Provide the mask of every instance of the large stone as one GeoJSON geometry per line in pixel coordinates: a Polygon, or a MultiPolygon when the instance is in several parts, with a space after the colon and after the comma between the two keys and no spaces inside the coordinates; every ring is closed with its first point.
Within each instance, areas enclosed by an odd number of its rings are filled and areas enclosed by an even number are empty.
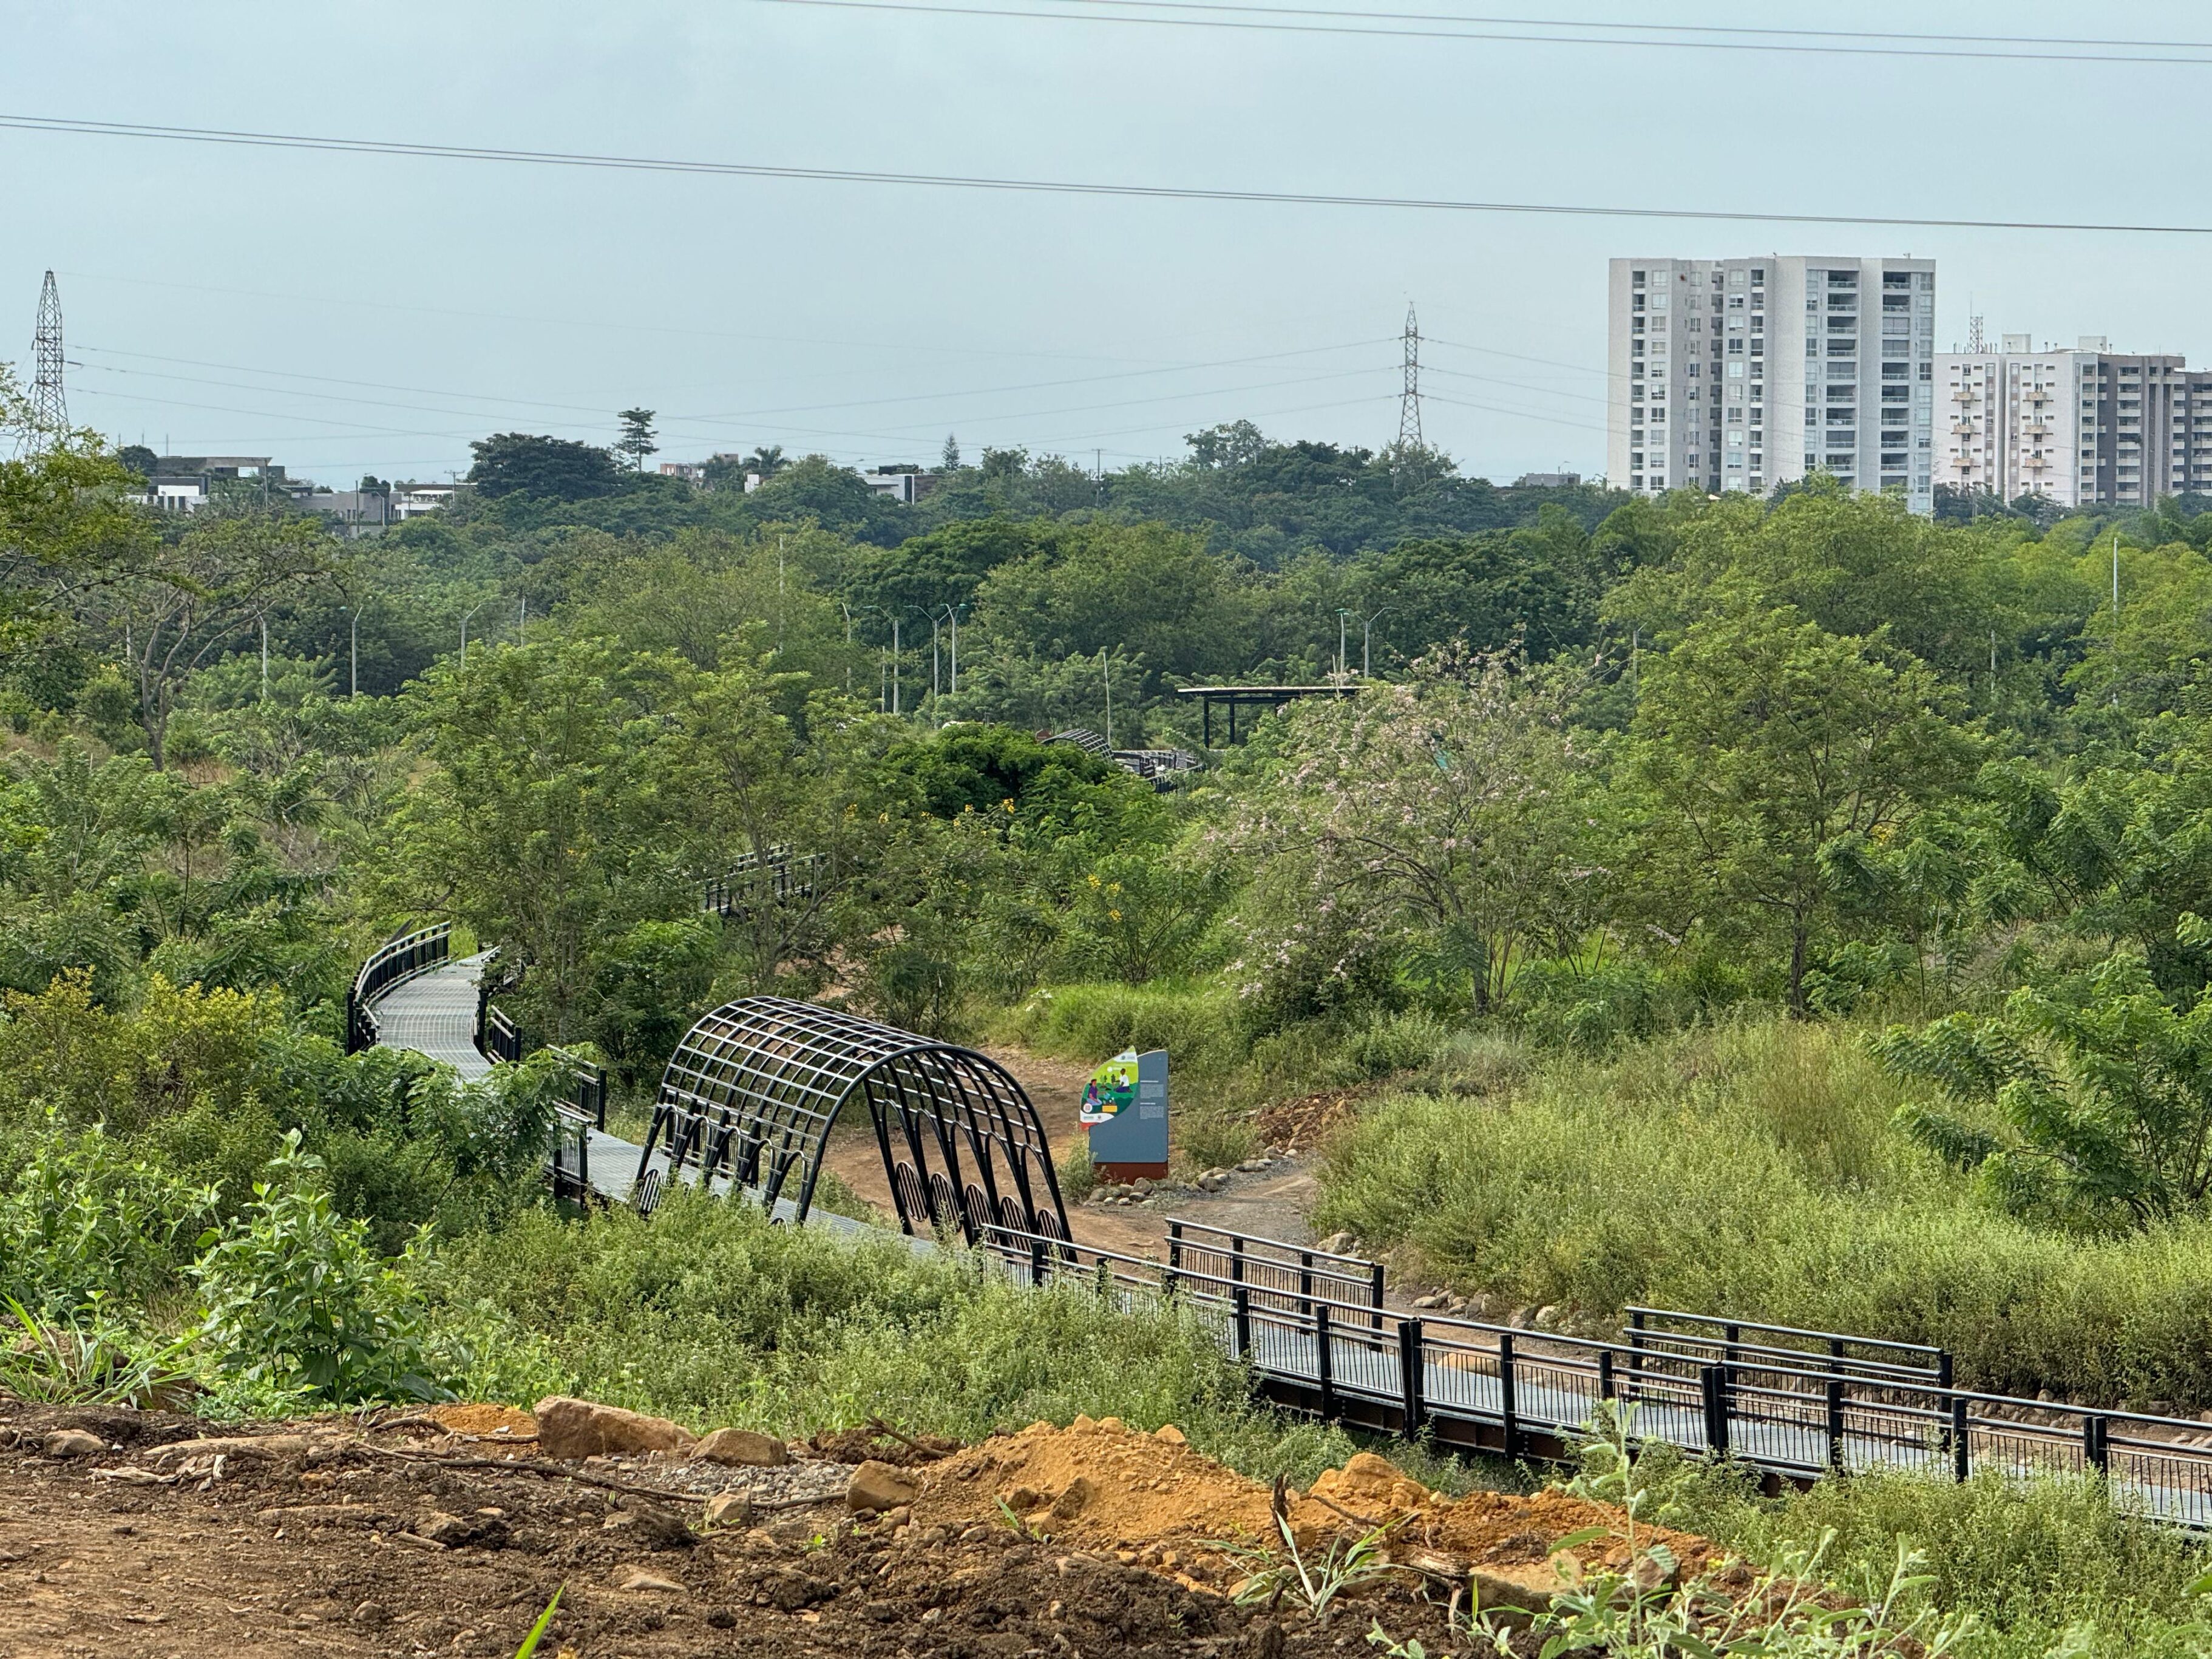
{"type": "Polygon", "coordinates": [[[1530,1616],[1551,1610],[1556,1598],[1574,1587],[1553,1560],[1525,1564],[1490,1564],[1475,1565],[1471,1575],[1480,1609],[1495,1614],[1498,1623],[1511,1630],[1525,1627],[1530,1616]]]}
{"type": "Polygon", "coordinates": [[[107,1450],[106,1443],[97,1435],[78,1429],[64,1429],[47,1434],[42,1443],[42,1449],[47,1456],[56,1458],[74,1458],[99,1455],[107,1450]]]}
{"type": "Polygon", "coordinates": [[[743,1492],[726,1492],[709,1497],[705,1506],[705,1519],[709,1526],[719,1528],[744,1528],[751,1526],[752,1504],[750,1496],[743,1492]]]}
{"type": "Polygon", "coordinates": [[[1097,1495],[1096,1485],[1086,1476],[1077,1476],[1059,1495],[1051,1507],[1050,1515],[1055,1520],[1069,1520],[1080,1514],[1097,1495]]]}
{"type": "Polygon", "coordinates": [[[583,1400],[553,1395],[539,1401],[532,1410],[538,1424],[539,1453],[553,1459],[580,1460],[596,1455],[631,1455],[681,1450],[691,1443],[691,1437],[674,1422],[583,1400]]]}
{"type": "Polygon", "coordinates": [[[735,1428],[722,1428],[708,1434],[691,1451],[695,1458],[726,1465],[758,1467],[781,1467],[790,1462],[787,1449],[783,1441],[763,1433],[735,1428]]]}
{"type": "Polygon", "coordinates": [[[865,1461],[855,1468],[848,1484],[846,1498],[848,1509],[855,1513],[865,1510],[882,1511],[913,1503],[920,1492],[919,1483],[907,1470],[875,1460],[865,1461]]]}

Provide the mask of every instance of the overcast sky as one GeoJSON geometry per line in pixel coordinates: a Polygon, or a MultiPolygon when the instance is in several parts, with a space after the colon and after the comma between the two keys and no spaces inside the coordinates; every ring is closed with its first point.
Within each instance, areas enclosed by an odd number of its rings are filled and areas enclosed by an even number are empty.
{"type": "MultiPolygon", "coordinates": [[[[1426,435],[1483,476],[1602,465],[1604,261],[1611,255],[1796,252],[1936,256],[1940,346],[1964,336],[1971,304],[1991,328],[2069,341],[2085,331],[2212,364],[2211,238],[1762,226],[1128,200],[535,167],[0,131],[0,355],[27,368],[40,274],[59,274],[75,421],[175,453],[264,453],[318,480],[443,477],[467,467],[469,438],[509,428],[608,440],[621,406],[658,409],[665,459],[775,442],[860,464],[935,460],[945,436],[1115,464],[1182,453],[1183,433],[1247,416],[1271,434],[1379,447],[1397,431],[1400,331],[1409,298],[1420,308],[1426,435]]],[[[707,0],[690,4],[379,1],[375,5],[0,3],[0,113],[818,167],[1421,197],[1921,216],[2212,222],[2203,173],[2212,66],[2055,64],[1323,36],[707,0]]],[[[1931,3],[1899,12],[1787,3],[1726,12],[1730,23],[2036,34],[2212,39],[2201,4],[1931,3]]],[[[1715,20],[1711,5],[1522,0],[1510,11],[1556,19],[1715,20]]],[[[1475,13],[1480,0],[1339,0],[1382,9],[1475,13]]],[[[1097,9],[1065,0],[942,0],[1002,9],[1097,9]]]]}

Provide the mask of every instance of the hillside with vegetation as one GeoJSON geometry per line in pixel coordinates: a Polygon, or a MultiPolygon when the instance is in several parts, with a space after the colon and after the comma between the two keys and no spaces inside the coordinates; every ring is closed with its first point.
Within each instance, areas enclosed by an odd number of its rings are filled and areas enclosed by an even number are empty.
{"type": "MultiPolygon", "coordinates": [[[[136,477],[89,434],[0,467],[0,1386],[28,1401],[165,1399],[227,1421],[441,1397],[519,1402],[559,1393],[798,1437],[883,1420],[963,1440],[1078,1413],[1166,1425],[1249,1474],[1306,1480],[1354,1449],[1345,1431],[1275,1416],[1194,1325],[1071,1293],[1027,1297],[947,1261],[854,1249],[681,1194],[652,1219],[556,1210],[541,1170],[559,1066],[538,1057],[470,1084],[404,1051],[345,1051],[344,997],[362,957],[396,930],[439,919],[501,953],[527,1041],[598,1055],[633,1114],[699,1012],[756,992],[836,1001],[906,1029],[1090,1061],[1133,1042],[1175,1055],[1182,1163],[1210,1170],[1260,1152],[1262,1108],[1331,1090],[1358,1102],[1326,1148],[1316,1216],[1451,1293],[1599,1322],[1645,1303],[1942,1345],[1972,1387],[2195,1415],[2212,1393],[2212,514],[1922,519],[1820,480],[1771,501],[1493,488],[1435,456],[1271,443],[1242,425],[1198,435],[1188,459],[1095,477],[1060,460],[995,451],[905,507],[817,457],[704,491],[507,434],[480,447],[480,489],[449,511],[356,541],[251,501],[161,518],[130,503],[136,477]],[[1188,684],[1326,679],[1342,641],[1350,696],[1297,704],[1167,792],[1045,732],[1112,724],[1117,746],[1198,745],[1188,684]],[[723,923],[692,896],[744,854],[787,843],[827,859],[817,902],[723,923]]],[[[1935,1605],[1981,1620],[1960,1651],[1995,1656],[2189,1651],[2208,1641],[2197,1552],[2077,1486],[1838,1480],[1784,1502],[1700,1467],[1663,1472],[1673,1520],[1774,1560],[1838,1528],[1832,1571],[1888,1571],[1901,1538],[1929,1553],[1935,1605]]],[[[1432,1482],[1514,1477],[1425,1465],[1432,1482]]]]}

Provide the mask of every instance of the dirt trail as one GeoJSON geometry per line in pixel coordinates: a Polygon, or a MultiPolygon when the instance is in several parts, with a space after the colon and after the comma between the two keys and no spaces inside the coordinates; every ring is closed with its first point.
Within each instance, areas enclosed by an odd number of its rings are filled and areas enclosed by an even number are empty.
{"type": "MultiPolygon", "coordinates": [[[[1522,1572],[1569,1532],[1618,1517],[1559,1495],[1443,1501],[1364,1454],[1292,1503],[1291,1522],[1310,1545],[1346,1528],[1346,1512],[1392,1522],[1391,1550],[1418,1551],[1325,1626],[1290,1607],[1238,1606],[1229,1594],[1255,1564],[1218,1546],[1267,1541],[1268,1492],[1194,1454],[1170,1429],[1148,1436],[1110,1420],[1038,1426],[908,1468],[913,1502],[883,1516],[848,1514],[843,1471],[820,1451],[859,1457],[872,1449],[860,1435],[806,1449],[787,1471],[732,1470],[643,1458],[519,1470],[486,1438],[447,1437],[422,1419],[363,1435],[350,1419],[267,1426],[216,1453],[185,1447],[205,1425],[160,1413],[0,1407],[0,1659],[200,1659],[204,1656],[509,1655],[557,1589],[563,1600],[542,1655],[574,1659],[1023,1659],[1024,1656],[1332,1659],[1377,1620],[1397,1637],[1449,1642],[1438,1573],[1522,1572]],[[707,1528],[695,1476],[725,1486],[772,1474],[801,1493],[750,1527],[707,1528]],[[665,1496],[580,1485],[592,1471],[622,1486],[663,1486],[665,1496]],[[48,1437],[70,1430],[88,1437],[63,1455],[48,1437]]],[[[527,1431],[523,1415],[473,1407],[456,1419],[527,1431]]],[[[1702,1540],[1674,1540],[1686,1565],[1705,1560],[1702,1540]]]]}

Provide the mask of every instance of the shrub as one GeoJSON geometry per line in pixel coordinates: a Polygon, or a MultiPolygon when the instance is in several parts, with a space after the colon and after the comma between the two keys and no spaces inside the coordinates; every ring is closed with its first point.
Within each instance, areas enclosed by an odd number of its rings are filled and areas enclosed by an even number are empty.
{"type": "Polygon", "coordinates": [[[421,1332],[421,1294],[401,1272],[381,1262],[368,1248],[366,1224],[338,1217],[321,1184],[321,1161],[301,1152],[295,1131],[270,1166],[270,1179],[255,1185],[255,1201],[240,1228],[226,1236],[210,1232],[204,1241],[209,1247],[191,1271],[205,1304],[199,1334],[222,1371],[224,1387],[268,1403],[296,1398],[315,1405],[398,1398],[429,1399],[446,1393],[429,1376],[421,1332]]]}
{"type": "Polygon", "coordinates": [[[42,1126],[0,1137],[0,1156],[9,1172],[0,1193],[0,1292],[42,1318],[61,1318],[108,1302],[139,1302],[173,1288],[215,1206],[216,1194],[129,1155],[98,1129],[71,1131],[52,1121],[42,1126]]]}

